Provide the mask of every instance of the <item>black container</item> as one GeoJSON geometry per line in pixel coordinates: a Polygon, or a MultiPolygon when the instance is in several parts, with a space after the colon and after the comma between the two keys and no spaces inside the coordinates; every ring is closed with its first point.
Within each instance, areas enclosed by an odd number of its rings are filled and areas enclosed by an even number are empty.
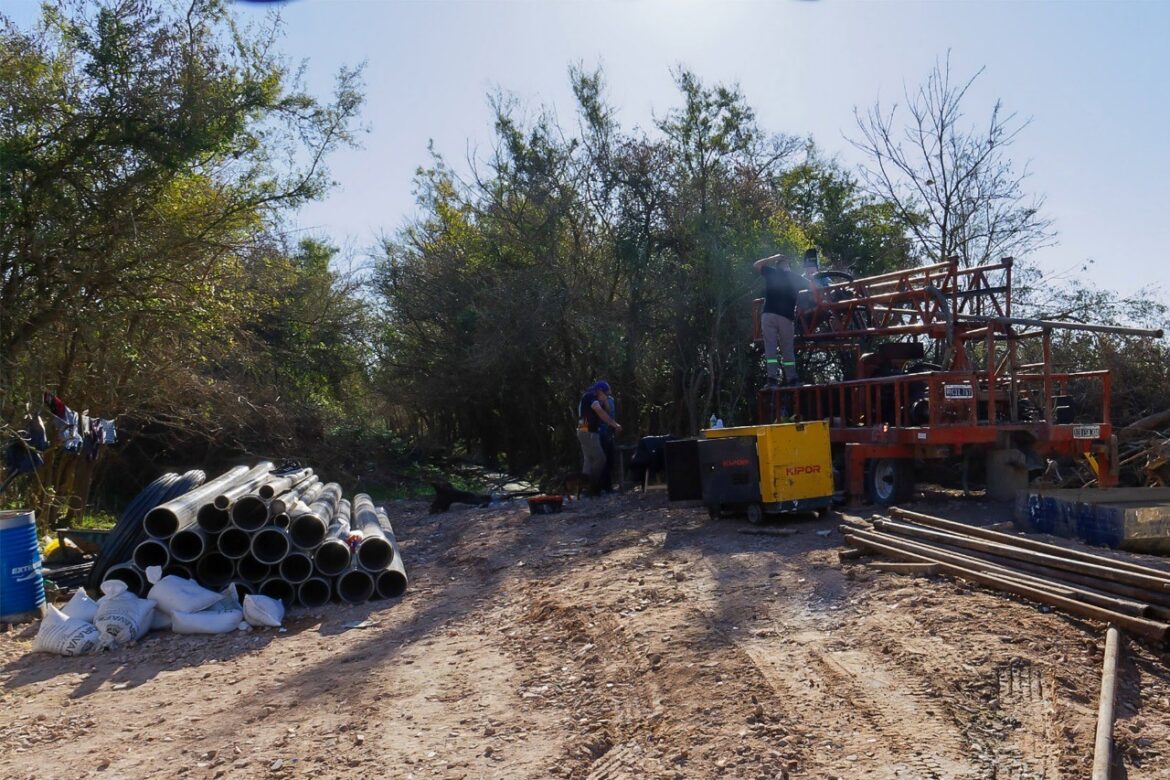
{"type": "Polygon", "coordinates": [[[702,496],[698,451],[699,440],[695,438],[668,440],[664,445],[665,467],[668,499],[672,501],[693,500],[701,500],[702,496]]]}

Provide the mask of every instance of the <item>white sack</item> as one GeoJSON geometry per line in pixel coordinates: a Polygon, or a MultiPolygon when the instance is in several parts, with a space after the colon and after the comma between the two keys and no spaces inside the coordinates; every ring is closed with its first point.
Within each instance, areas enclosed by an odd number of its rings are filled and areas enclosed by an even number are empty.
{"type": "Polygon", "coordinates": [[[101,634],[95,626],[80,618],[70,617],[50,604],[34,640],[32,648],[34,652],[44,652],[67,656],[75,656],[91,653],[99,649],[101,642],[101,634]]]}
{"type": "Polygon", "coordinates": [[[172,614],[172,632],[184,634],[220,634],[235,631],[243,616],[240,607],[231,599],[223,598],[209,608],[198,612],[176,612],[172,614]]]}
{"type": "Polygon", "coordinates": [[[221,595],[200,585],[192,580],[176,575],[168,575],[157,580],[148,593],[147,597],[157,602],[159,610],[171,615],[177,612],[186,612],[197,613],[210,607],[221,599],[221,595]]]}
{"type": "Polygon", "coordinates": [[[243,617],[251,626],[280,627],[284,616],[284,605],[280,600],[262,595],[247,594],[244,598],[243,607],[243,617]]]}
{"type": "Polygon", "coordinates": [[[141,599],[129,592],[125,583],[118,581],[105,581],[101,586],[104,596],[97,601],[98,608],[94,618],[94,624],[102,635],[102,649],[114,648],[139,639],[149,631],[152,623],[152,615],[157,602],[149,599],[141,599]]]}
{"type": "Polygon", "coordinates": [[[98,607],[97,603],[90,598],[84,589],[79,588],[74,594],[69,601],[61,610],[67,617],[80,619],[88,623],[92,623],[98,607]]]}

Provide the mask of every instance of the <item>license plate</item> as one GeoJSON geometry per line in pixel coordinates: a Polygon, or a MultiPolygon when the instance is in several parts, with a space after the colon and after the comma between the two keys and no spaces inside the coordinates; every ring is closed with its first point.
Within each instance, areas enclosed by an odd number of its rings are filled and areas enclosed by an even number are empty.
{"type": "Polygon", "coordinates": [[[944,397],[950,399],[968,399],[973,398],[973,388],[968,384],[944,385],[944,397]]]}
{"type": "Polygon", "coordinates": [[[1072,427],[1072,435],[1074,439],[1098,439],[1100,436],[1100,425],[1080,425],[1072,427]]]}

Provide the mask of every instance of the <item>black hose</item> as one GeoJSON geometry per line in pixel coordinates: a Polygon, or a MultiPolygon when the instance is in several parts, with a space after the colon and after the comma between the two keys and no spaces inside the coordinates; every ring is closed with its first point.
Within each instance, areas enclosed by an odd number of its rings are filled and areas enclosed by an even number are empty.
{"type": "Polygon", "coordinates": [[[113,566],[130,560],[137,545],[147,538],[143,528],[143,519],[150,510],[202,484],[207,479],[203,471],[191,470],[180,476],[173,473],[164,474],[149,484],[130,502],[109,534],[91,570],[86,586],[92,595],[96,594],[108,570],[113,566]]]}

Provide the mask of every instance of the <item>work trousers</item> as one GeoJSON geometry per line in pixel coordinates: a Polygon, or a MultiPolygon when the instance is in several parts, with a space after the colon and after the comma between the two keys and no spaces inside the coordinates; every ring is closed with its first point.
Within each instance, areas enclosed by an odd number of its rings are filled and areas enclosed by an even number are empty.
{"type": "Polygon", "coordinates": [[[606,467],[606,459],[602,447],[599,433],[585,430],[577,430],[577,436],[582,451],[583,463],[582,472],[589,477],[591,490],[594,495],[600,492],[603,486],[604,474],[606,467]]]}
{"type": "Polygon", "coordinates": [[[792,319],[778,314],[770,313],[762,313],[761,324],[764,343],[767,374],[769,380],[777,380],[782,366],[785,381],[791,383],[797,379],[794,342],[794,324],[792,319]]]}

